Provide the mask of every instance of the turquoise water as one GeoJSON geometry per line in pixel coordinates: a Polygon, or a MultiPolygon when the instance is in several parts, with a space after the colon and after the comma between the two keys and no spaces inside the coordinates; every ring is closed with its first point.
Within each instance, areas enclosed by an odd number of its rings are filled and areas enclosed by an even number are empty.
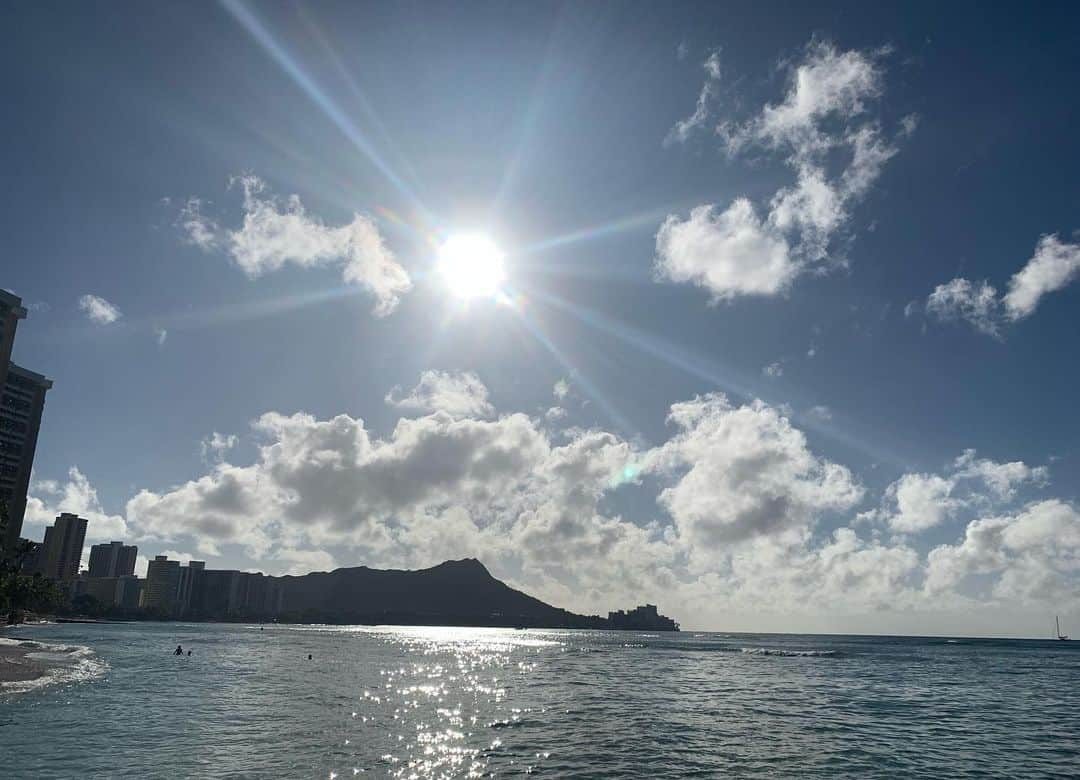
{"type": "Polygon", "coordinates": [[[0,694],[0,737],[5,754],[0,775],[11,778],[134,777],[312,778],[513,776],[529,772],[554,777],[900,777],[1075,777],[1080,771],[1080,643],[712,634],[649,635],[629,633],[477,629],[141,624],[137,625],[57,625],[18,629],[14,634],[59,646],[56,681],[25,692],[0,694]],[[194,651],[191,657],[170,654],[178,643],[194,651]]]}

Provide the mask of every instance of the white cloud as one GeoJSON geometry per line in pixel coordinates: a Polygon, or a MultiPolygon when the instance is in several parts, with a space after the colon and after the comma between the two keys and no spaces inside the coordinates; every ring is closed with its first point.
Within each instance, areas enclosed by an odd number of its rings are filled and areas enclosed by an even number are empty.
{"type": "Polygon", "coordinates": [[[974,283],[964,278],[955,278],[949,282],[937,286],[927,299],[925,310],[929,314],[941,320],[965,320],[982,332],[995,336],[999,336],[998,309],[999,305],[995,288],[986,282],[974,283]]]}
{"type": "MultiPolygon", "coordinates": [[[[402,419],[383,436],[347,414],[321,420],[305,414],[265,414],[253,424],[261,444],[248,464],[214,463],[201,477],[163,491],[140,491],[127,504],[128,535],[168,549],[170,557],[200,557],[239,544],[264,572],[299,573],[356,564],[411,568],[476,555],[500,578],[552,602],[590,613],[647,599],[695,626],[728,625],[740,614],[757,626],[771,614],[809,621],[798,625],[828,627],[838,613],[883,615],[1063,599],[1080,588],[1080,525],[1073,505],[1052,499],[1003,514],[1001,504],[1020,496],[1020,488],[1045,482],[1046,469],[982,458],[967,449],[940,474],[903,475],[870,517],[895,531],[947,522],[962,510],[979,513],[958,543],[916,550],[916,535],[886,538],[879,529],[847,527],[864,491],[848,469],[813,452],[804,436],[779,410],[759,401],[737,407],[716,394],[673,405],[670,418],[675,427],[668,441],[646,448],[605,431],[575,428],[554,437],[539,420],[515,413],[492,419],[456,418],[442,411],[402,419]],[[656,516],[634,522],[615,511],[619,491],[656,496],[656,516]]],[[[53,496],[53,512],[68,493],[75,497],[63,505],[84,512],[101,510],[83,475],[73,471],[69,486],[35,482],[35,495],[53,496]]]]}
{"type": "Polygon", "coordinates": [[[1006,501],[1014,498],[1019,487],[1028,483],[1038,486],[1045,486],[1049,480],[1049,471],[1046,466],[1032,467],[1021,461],[1001,463],[986,459],[977,458],[975,449],[967,449],[952,463],[956,479],[975,479],[981,481],[997,501],[1006,501]]]}
{"type": "Polygon", "coordinates": [[[374,220],[356,213],[351,222],[337,227],[328,226],[306,211],[297,195],[292,195],[283,202],[266,193],[265,184],[256,176],[249,174],[235,178],[243,192],[243,220],[240,228],[235,230],[223,229],[201,213],[201,201],[190,198],[182,211],[178,224],[189,242],[206,251],[225,249],[244,272],[253,278],[291,264],[306,268],[330,265],[340,267],[344,282],[364,287],[375,299],[374,313],[379,317],[391,313],[412,286],[409,275],[386,246],[374,220]]]}
{"type": "Polygon", "coordinates": [[[779,362],[774,362],[762,368],[762,374],[769,377],[774,378],[782,376],[784,372],[782,364],[779,362]]]}
{"type": "MultiPolygon", "coordinates": [[[[1003,324],[1019,321],[1033,314],[1044,295],[1065,288],[1080,275],[1080,244],[1063,243],[1054,235],[1045,235],[1039,240],[1033,256],[1022,269],[1011,278],[1007,292],[999,298],[996,289],[986,281],[974,283],[964,278],[957,278],[936,287],[927,300],[925,308],[927,313],[942,321],[964,319],[982,332],[999,338],[1003,324]]],[[[905,314],[909,315],[915,310],[912,303],[905,308],[905,314]]]]}
{"type": "Polygon", "coordinates": [[[888,488],[886,499],[895,503],[895,510],[888,518],[889,526],[895,531],[903,533],[916,533],[941,524],[956,508],[963,506],[963,502],[950,496],[956,484],[954,480],[931,474],[905,474],[888,488]]]}
{"type": "Polygon", "coordinates": [[[220,460],[227,451],[235,447],[239,441],[238,437],[234,434],[227,435],[214,431],[211,436],[204,438],[200,443],[200,450],[201,456],[204,461],[213,460],[220,460]]]}
{"type": "Polygon", "coordinates": [[[175,224],[182,231],[185,241],[205,251],[209,251],[218,247],[222,231],[216,222],[202,213],[203,203],[201,199],[192,196],[184,204],[175,224]]]}
{"type": "Polygon", "coordinates": [[[332,554],[325,550],[307,549],[282,548],[275,551],[271,557],[272,561],[279,561],[283,563],[279,570],[271,573],[294,575],[301,575],[317,571],[328,572],[340,567],[338,563],[332,554]]]}
{"type": "Polygon", "coordinates": [[[385,397],[386,402],[399,408],[431,412],[442,411],[455,417],[488,417],[494,414],[494,408],[488,399],[488,389],[474,373],[427,370],[422,373],[418,384],[404,396],[399,386],[392,389],[385,397]]]}
{"type": "Polygon", "coordinates": [[[670,419],[681,430],[654,455],[663,470],[681,475],[675,483],[661,492],[659,500],[675,520],[681,533],[694,545],[711,550],[733,541],[809,527],[823,511],[851,509],[862,497],[862,490],[847,468],[815,456],[808,448],[804,435],[774,409],[759,401],[734,409],[722,395],[709,395],[672,406],[670,419]]]}
{"type": "Polygon", "coordinates": [[[808,417],[824,422],[831,421],[833,416],[831,408],[825,405],[816,405],[808,409],[806,413],[808,417]]]}
{"type": "MultiPolygon", "coordinates": [[[[883,94],[883,74],[878,64],[883,52],[838,51],[832,44],[816,42],[807,47],[802,61],[788,66],[789,80],[783,102],[767,105],[746,123],[723,122],[715,129],[731,156],[756,147],[780,156],[796,176],[795,184],[779,189],[769,200],[769,211],[763,220],[747,198],[738,198],[725,210],[714,204],[695,207],[687,220],[671,214],[657,233],[655,262],[658,280],[691,283],[710,291],[714,300],[728,300],[741,295],[775,295],[785,292],[797,276],[808,271],[824,272],[847,261],[832,250],[836,236],[849,225],[852,207],[867,193],[897,149],[870,113],[870,108],[883,94]]],[[[678,139],[705,121],[713,81],[707,81],[694,114],[672,129],[678,139]]],[[[895,138],[905,137],[914,131],[915,117],[904,118],[895,138]]]]}
{"type": "Polygon", "coordinates": [[[544,416],[548,422],[555,422],[565,418],[568,414],[566,409],[559,406],[555,406],[546,410],[544,416]]]}
{"type": "Polygon", "coordinates": [[[36,539],[43,536],[45,527],[52,525],[56,517],[63,512],[73,513],[87,519],[86,541],[90,542],[113,541],[122,541],[130,538],[127,524],[122,516],[109,514],[102,508],[96,491],[78,467],[72,466],[68,472],[68,480],[62,484],[51,480],[40,480],[33,482],[27,500],[24,521],[24,537],[33,533],[36,539]]]}
{"type": "Polygon", "coordinates": [[[686,221],[673,215],[666,219],[656,235],[656,272],[658,279],[676,282],[688,282],[708,290],[715,301],[730,300],[738,296],[753,295],[771,296],[786,291],[800,270],[799,264],[792,260],[789,245],[783,236],[761,221],[749,199],[737,199],[725,211],[718,213],[716,205],[704,205],[694,208],[686,221]]]}
{"type": "Polygon", "coordinates": [[[556,399],[560,401],[564,400],[570,394],[570,385],[566,379],[560,379],[553,385],[553,394],[556,399]]]}
{"type": "Polygon", "coordinates": [[[708,122],[712,103],[717,99],[717,85],[721,76],[720,53],[717,49],[709,54],[702,66],[706,74],[706,78],[701,90],[693,113],[688,117],[677,122],[669,132],[664,141],[665,145],[684,142],[697,130],[706,126],[708,122]]]}
{"type": "Polygon", "coordinates": [[[164,328],[155,326],[153,330],[156,342],[159,346],[163,346],[168,336],[168,331],[164,328]]]}
{"type": "Polygon", "coordinates": [[[969,595],[986,597],[1025,604],[1034,602],[1066,604],[1080,598],[1080,512],[1071,504],[1058,500],[1046,500],[1030,504],[1018,513],[975,520],[968,524],[962,540],[957,544],[940,546],[929,552],[925,586],[930,594],[956,589],[966,584],[970,588],[969,595]]]}
{"type": "Polygon", "coordinates": [[[122,313],[115,305],[96,295],[87,294],[80,297],[78,304],[80,309],[84,312],[90,321],[100,325],[111,324],[121,318],[122,313]]]}
{"type": "Polygon", "coordinates": [[[1032,467],[1020,461],[1003,463],[977,458],[975,450],[968,448],[950,466],[945,475],[918,473],[904,474],[887,488],[881,510],[873,514],[898,533],[918,533],[937,526],[954,517],[962,509],[976,508],[984,510],[1014,499],[1020,487],[1026,485],[1043,486],[1048,481],[1048,470],[1044,467],[1032,467]]]}
{"type": "Polygon", "coordinates": [[[1044,295],[1064,288],[1080,275],[1080,244],[1061,243],[1055,235],[1046,235],[1041,238],[1032,257],[1024,267],[1011,278],[1008,291],[1002,299],[1008,319],[1015,321],[1030,316],[1035,310],[1044,295]]]}

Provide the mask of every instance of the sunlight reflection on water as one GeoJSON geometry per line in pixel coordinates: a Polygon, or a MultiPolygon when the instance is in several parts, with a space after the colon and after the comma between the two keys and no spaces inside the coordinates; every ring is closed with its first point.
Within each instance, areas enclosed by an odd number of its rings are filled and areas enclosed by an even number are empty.
{"type": "Polygon", "coordinates": [[[1067,775],[1079,760],[1080,718],[1068,704],[1066,692],[1080,673],[1080,653],[1048,643],[949,643],[939,640],[697,634],[674,635],[505,629],[145,624],[49,626],[34,630],[36,640],[89,648],[106,673],[97,679],[54,686],[0,701],[0,722],[7,751],[3,777],[346,777],[437,778],[543,774],[551,776],[681,776],[800,777],[996,774],[1002,776],[1067,775]],[[194,650],[192,657],[172,657],[177,643],[194,650]],[[39,749],[46,732],[49,750],[39,749]]]}

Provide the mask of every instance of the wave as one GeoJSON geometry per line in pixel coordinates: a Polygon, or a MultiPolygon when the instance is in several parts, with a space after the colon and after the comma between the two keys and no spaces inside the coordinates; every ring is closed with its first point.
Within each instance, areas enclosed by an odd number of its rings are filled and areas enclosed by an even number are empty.
{"type": "Polygon", "coordinates": [[[109,667],[107,663],[96,655],[91,648],[81,645],[54,644],[36,641],[0,637],[0,647],[17,648],[22,653],[22,659],[12,662],[18,664],[21,660],[28,666],[42,673],[32,679],[0,682],[0,694],[24,693],[47,687],[85,682],[102,677],[109,667]]]}
{"type": "Polygon", "coordinates": [[[739,652],[745,654],[787,657],[835,657],[839,655],[839,652],[835,650],[792,650],[772,648],[764,648],[758,647],[754,648],[746,647],[740,647],[739,652]]]}

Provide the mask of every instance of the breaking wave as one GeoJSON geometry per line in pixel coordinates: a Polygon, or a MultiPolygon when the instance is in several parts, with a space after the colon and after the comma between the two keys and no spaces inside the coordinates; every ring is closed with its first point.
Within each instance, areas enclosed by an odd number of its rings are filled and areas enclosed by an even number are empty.
{"type": "Polygon", "coordinates": [[[103,676],[109,665],[97,656],[90,648],[82,645],[53,644],[35,641],[0,637],[0,646],[20,649],[24,661],[8,661],[7,663],[25,664],[41,671],[41,675],[31,679],[0,682],[0,694],[24,693],[48,687],[86,682],[103,676]]]}
{"type": "Polygon", "coordinates": [[[839,655],[838,651],[834,650],[795,650],[771,648],[764,648],[758,647],[754,648],[746,647],[740,647],[739,652],[744,654],[787,657],[835,657],[839,655]]]}

